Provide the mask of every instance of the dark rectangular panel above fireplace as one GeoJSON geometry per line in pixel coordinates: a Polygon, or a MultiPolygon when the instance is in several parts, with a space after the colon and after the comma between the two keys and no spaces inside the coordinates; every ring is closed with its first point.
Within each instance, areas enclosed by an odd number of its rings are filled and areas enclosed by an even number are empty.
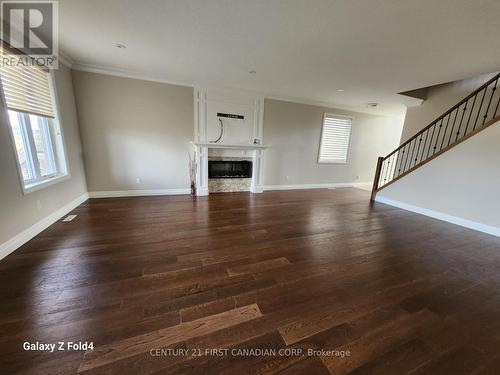
{"type": "Polygon", "coordinates": [[[252,178],[252,162],[247,160],[208,160],[208,172],[209,178],[252,178]]]}

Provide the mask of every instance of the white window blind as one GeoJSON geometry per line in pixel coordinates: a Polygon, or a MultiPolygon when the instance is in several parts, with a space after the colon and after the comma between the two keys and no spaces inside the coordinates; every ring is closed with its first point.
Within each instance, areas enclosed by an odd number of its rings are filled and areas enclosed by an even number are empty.
{"type": "MultiPolygon", "coordinates": [[[[15,66],[7,64],[0,64],[0,74],[2,82],[2,86],[7,106],[9,110],[51,118],[55,117],[50,85],[50,75],[48,71],[36,66],[24,66],[20,64],[15,66]]],[[[3,44],[0,48],[0,58],[4,59],[9,59],[13,54],[11,50],[3,44]]]]}
{"type": "Polygon", "coordinates": [[[325,114],[324,117],[320,145],[318,163],[346,163],[347,159],[352,122],[352,118],[333,114],[325,114]]]}

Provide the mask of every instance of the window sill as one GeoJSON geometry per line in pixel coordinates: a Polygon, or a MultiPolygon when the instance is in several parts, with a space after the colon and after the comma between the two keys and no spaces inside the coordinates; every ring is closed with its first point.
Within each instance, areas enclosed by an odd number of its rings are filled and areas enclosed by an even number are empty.
{"type": "Polygon", "coordinates": [[[23,185],[23,194],[26,195],[33,192],[43,189],[47,187],[64,181],[70,178],[70,174],[66,174],[62,175],[57,175],[51,178],[42,181],[27,185],[23,185]]]}

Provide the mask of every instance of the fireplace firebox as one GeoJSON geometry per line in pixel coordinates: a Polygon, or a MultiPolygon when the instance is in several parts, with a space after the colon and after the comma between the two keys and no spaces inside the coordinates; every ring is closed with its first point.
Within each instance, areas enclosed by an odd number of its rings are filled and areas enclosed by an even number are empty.
{"type": "Polygon", "coordinates": [[[223,178],[252,178],[252,162],[247,160],[208,160],[208,176],[210,179],[223,178]]]}

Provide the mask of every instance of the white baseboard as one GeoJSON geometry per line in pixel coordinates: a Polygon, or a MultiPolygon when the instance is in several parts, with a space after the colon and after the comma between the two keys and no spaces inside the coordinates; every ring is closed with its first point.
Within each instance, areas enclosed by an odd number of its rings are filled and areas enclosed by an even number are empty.
{"type": "Polygon", "coordinates": [[[67,214],[84,202],[89,198],[88,192],[65,205],[51,214],[13,237],[7,241],[0,245],[0,259],[2,259],[14,251],[37,235],[48,227],[53,224],[67,214]]]}
{"type": "Polygon", "coordinates": [[[285,190],[308,189],[316,189],[337,188],[352,187],[356,187],[368,184],[373,184],[370,182],[352,182],[348,183],[334,183],[312,184],[304,184],[282,185],[264,185],[263,188],[264,191],[275,190],[285,190]]]}
{"type": "Polygon", "coordinates": [[[464,227],[489,234],[500,237],[500,228],[495,227],[451,215],[437,211],[412,205],[402,202],[382,197],[377,195],[375,199],[378,202],[382,203],[427,216],[464,227]]]}
{"type": "Polygon", "coordinates": [[[162,189],[140,190],[136,190],[114,191],[99,191],[89,192],[89,198],[99,198],[122,197],[128,197],[147,196],[170,195],[181,195],[190,194],[191,192],[189,188],[183,189],[162,189]]]}

